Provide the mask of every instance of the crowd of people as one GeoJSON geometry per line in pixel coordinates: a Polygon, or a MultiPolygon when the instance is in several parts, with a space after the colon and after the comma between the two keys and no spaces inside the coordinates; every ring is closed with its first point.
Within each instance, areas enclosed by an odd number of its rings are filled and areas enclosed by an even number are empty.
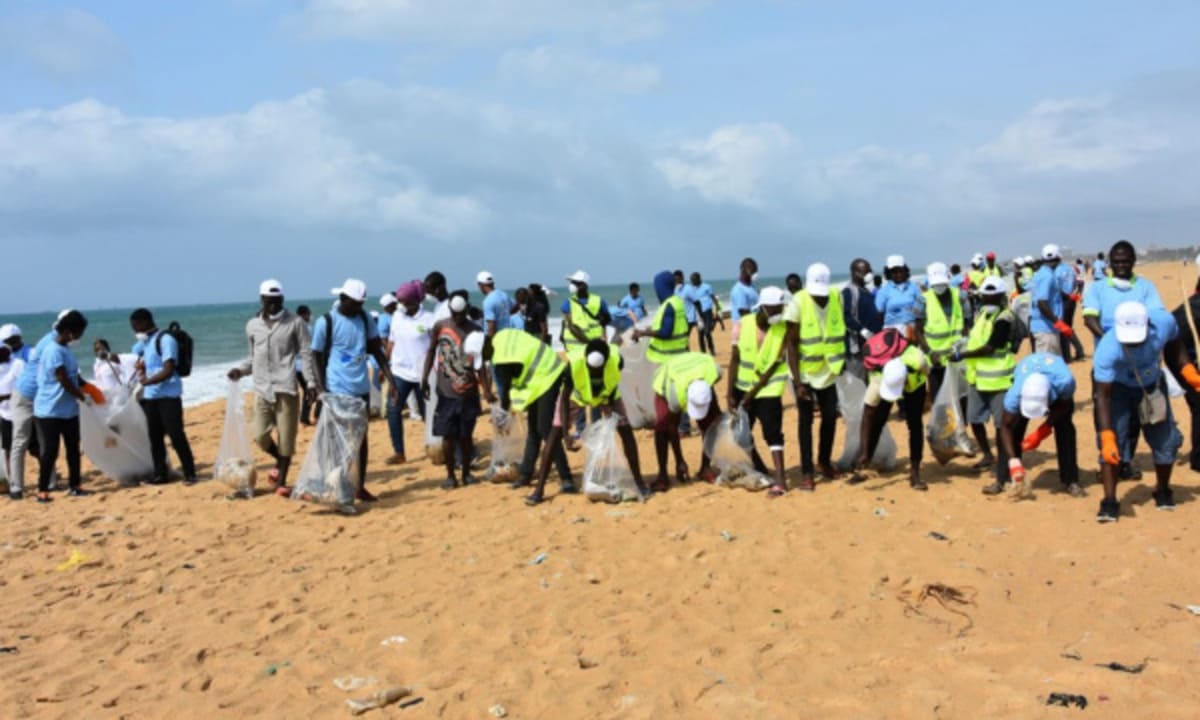
{"type": "MultiPolygon", "coordinates": [[[[650,315],[637,283],[613,306],[591,290],[591,276],[582,269],[568,276],[558,337],[551,337],[551,290],[534,283],[507,294],[486,270],[474,278],[483,302],[476,308],[467,289],[451,290],[440,271],[403,283],[369,312],[366,284],[350,278],[335,290],[332,310],[316,318],[307,307],[288,310],[281,282],[267,279],[259,288],[260,311],[246,323],[247,359],[227,372],[230,380],[252,379],[251,436],[274,463],[268,479],[285,495],[300,424],[310,425],[328,394],[368,399],[373,385],[385,390],[392,465],[407,463],[404,417],[426,417],[426,403],[436,399],[431,432],[441,439],[447,490],[474,483],[475,428],[486,400],[503,417],[524,413],[528,435],[513,487],[530,488],[526,503],[541,503],[552,466],[565,493],[578,492],[567,458],[588,418],[615,416],[624,454],[641,498],[693,479],[680,439],[694,422],[703,434],[727,411],[742,412],[764,442],[770,463],[753,447],[752,465],[770,480],[769,497],[816,489],[819,480],[863,482],[894,406],[907,426],[910,487],[927,491],[922,474],[927,406],[953,372],[967,383],[960,407],[980,452],[973,468],[991,475],[984,494],[1028,493],[1026,455],[1054,435],[1062,491],[1082,498],[1075,421],[1077,386],[1068,364],[1087,358],[1073,323],[1078,308],[1094,341],[1090,388],[1103,488],[1097,519],[1109,523],[1120,516],[1116,482],[1141,477],[1133,460],[1140,435],[1151,450],[1156,482],[1153,498],[1158,509],[1174,509],[1171,474],[1182,440],[1168,401],[1164,364],[1185,390],[1192,417],[1190,467],[1200,471],[1200,384],[1195,341],[1200,295],[1169,313],[1152,282],[1135,274],[1136,250],[1121,240],[1091,263],[1065,261],[1055,244],[1003,266],[993,253],[974,255],[967,268],[932,262],[918,281],[901,255],[887,256],[880,274],[862,257],[849,264],[849,280],[839,289],[822,262],[787,277],[784,287],[759,285],[756,260],[745,258],[727,298],[732,344],[727,368],[718,366],[713,332],[727,314],[712,287],[697,273],[663,270],[652,278],[658,309],[650,315]],[[653,362],[655,477],[647,484],[620,389],[623,367],[620,343],[645,343],[646,360],[653,362]],[[866,385],[863,419],[857,428],[859,453],[848,472],[835,467],[832,454],[840,418],[838,380],[848,373],[866,385]],[[790,387],[796,403],[800,479],[790,488],[784,460],[784,399],[790,387]],[[1027,337],[1030,353],[1017,358],[1027,337]]],[[[173,331],[159,329],[150,310],[138,308],[128,318],[135,342],[130,353],[113,353],[106,339],[95,340],[94,380],[84,381],[72,351],[89,325],[81,312],[66,309],[32,348],[15,324],[0,326],[0,420],[10,498],[23,498],[27,454],[39,460],[37,501],[51,502],[60,447],[66,456],[69,496],[81,497],[79,403],[103,402],[104,391],[133,383],[147,426],[153,464],[152,484],[170,483],[165,440],[169,438],[187,485],[196,482],[196,468],[183,423],[181,345],[173,331]]],[[[359,451],[357,501],[376,500],[365,484],[369,441],[364,437],[359,451]]],[[[696,479],[712,481],[717,473],[703,451],[696,479]]]]}

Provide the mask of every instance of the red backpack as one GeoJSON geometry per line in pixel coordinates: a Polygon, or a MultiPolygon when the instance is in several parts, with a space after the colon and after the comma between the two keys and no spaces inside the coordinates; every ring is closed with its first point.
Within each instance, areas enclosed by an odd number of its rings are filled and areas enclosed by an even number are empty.
{"type": "Polygon", "coordinates": [[[863,363],[867,370],[881,370],[886,363],[900,356],[908,346],[908,342],[901,332],[894,328],[887,328],[875,334],[865,342],[863,353],[864,357],[863,363]]]}

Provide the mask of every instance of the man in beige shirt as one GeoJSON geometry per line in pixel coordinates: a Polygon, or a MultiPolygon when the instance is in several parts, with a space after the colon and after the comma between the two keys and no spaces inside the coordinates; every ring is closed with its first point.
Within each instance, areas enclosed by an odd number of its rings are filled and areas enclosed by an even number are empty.
{"type": "Polygon", "coordinates": [[[287,475],[294,452],[299,418],[300,391],[296,377],[296,360],[299,355],[304,378],[312,387],[313,373],[310,331],[306,322],[283,307],[284,296],[281,284],[275,280],[265,280],[260,286],[261,310],[246,324],[246,333],[249,344],[249,358],[239,366],[230,370],[227,376],[234,382],[247,375],[252,376],[255,396],[251,424],[251,433],[260,448],[275,460],[276,466],[269,476],[277,491],[286,487],[287,475]],[[271,433],[277,431],[277,440],[271,433]]]}

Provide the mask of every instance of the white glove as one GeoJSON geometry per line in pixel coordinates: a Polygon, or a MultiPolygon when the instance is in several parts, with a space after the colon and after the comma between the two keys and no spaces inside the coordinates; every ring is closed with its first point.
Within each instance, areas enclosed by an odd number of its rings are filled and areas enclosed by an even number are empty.
{"type": "Polygon", "coordinates": [[[861,337],[865,340],[869,340],[873,335],[872,331],[866,328],[864,328],[860,330],[861,337]]]}
{"type": "Polygon", "coordinates": [[[953,343],[951,350],[952,354],[961,354],[965,350],[967,343],[967,338],[960,338],[953,343]]]}

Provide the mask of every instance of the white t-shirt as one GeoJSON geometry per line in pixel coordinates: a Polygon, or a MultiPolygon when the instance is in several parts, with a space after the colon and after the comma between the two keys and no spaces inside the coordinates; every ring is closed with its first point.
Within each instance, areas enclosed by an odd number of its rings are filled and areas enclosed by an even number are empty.
{"type": "Polygon", "coordinates": [[[393,316],[389,337],[392,348],[389,360],[392,373],[397,377],[409,382],[419,383],[427,354],[432,342],[432,328],[435,321],[433,313],[421,307],[415,316],[409,316],[405,311],[397,311],[393,316]]]}
{"type": "Polygon", "coordinates": [[[434,323],[442,321],[450,318],[452,314],[449,305],[449,298],[437,303],[432,314],[432,320],[434,323]]]}
{"type": "MultiPolygon", "coordinates": [[[[26,362],[19,358],[14,358],[9,362],[0,364],[0,395],[9,395],[13,393],[16,380],[23,370],[26,362]]],[[[11,399],[0,400],[0,419],[11,421],[11,399]]]]}
{"type": "Polygon", "coordinates": [[[123,353],[116,356],[116,360],[95,360],[93,367],[93,382],[107,395],[118,388],[129,384],[135,373],[137,355],[123,353]]]}

